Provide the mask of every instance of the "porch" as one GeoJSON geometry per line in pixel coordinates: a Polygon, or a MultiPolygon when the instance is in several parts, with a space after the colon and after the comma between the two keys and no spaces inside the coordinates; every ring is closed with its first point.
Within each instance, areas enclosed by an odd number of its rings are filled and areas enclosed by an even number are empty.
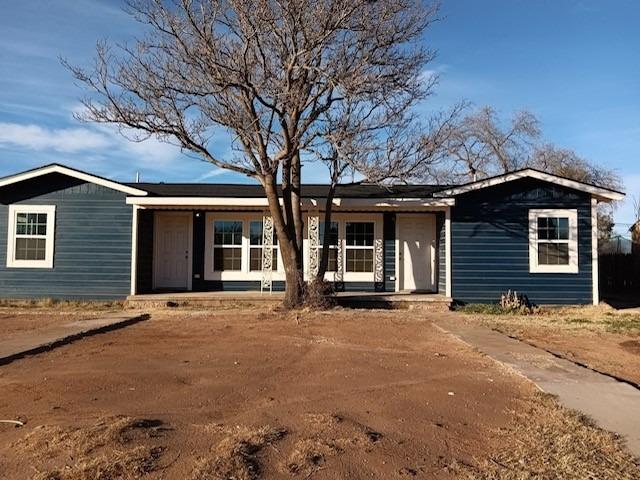
{"type": "MultiPolygon", "coordinates": [[[[134,205],[131,300],[164,302],[197,301],[215,302],[231,298],[248,301],[277,301],[285,282],[283,262],[271,219],[263,206],[253,205],[236,206],[201,205],[202,199],[194,199],[194,205],[134,205]],[[171,295],[166,298],[147,295],[171,295]],[[272,295],[265,298],[261,292],[272,295]]],[[[429,204],[393,206],[386,203],[378,208],[335,208],[329,230],[325,232],[322,210],[309,208],[304,211],[304,229],[303,254],[305,280],[309,280],[316,275],[325,234],[329,236],[329,263],[325,279],[333,284],[340,297],[362,303],[406,302],[410,291],[418,303],[439,294],[443,298],[450,298],[450,206],[429,204]]]]}

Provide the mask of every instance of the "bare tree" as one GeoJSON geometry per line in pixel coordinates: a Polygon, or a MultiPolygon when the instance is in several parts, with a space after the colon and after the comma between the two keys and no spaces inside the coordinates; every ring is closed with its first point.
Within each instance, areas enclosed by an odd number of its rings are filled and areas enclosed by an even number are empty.
{"type": "MultiPolygon", "coordinates": [[[[436,175],[436,180],[457,182],[469,181],[496,174],[512,171],[522,167],[526,162],[540,133],[538,121],[534,115],[525,110],[516,113],[508,123],[501,122],[494,108],[486,106],[471,111],[456,124],[451,126],[453,130],[448,135],[446,146],[447,155],[436,175]]],[[[465,111],[470,109],[469,104],[463,104],[465,111]]]]}
{"type": "Polygon", "coordinates": [[[94,68],[87,70],[66,64],[92,94],[84,102],[86,109],[83,120],[113,124],[175,143],[216,166],[253,177],[264,187],[281,249],[286,276],[286,306],[300,305],[303,291],[302,222],[300,187],[303,158],[340,159],[334,178],[339,178],[348,167],[360,171],[366,178],[374,171],[402,177],[398,165],[381,168],[375,162],[388,162],[378,149],[387,143],[390,130],[409,130],[406,112],[429,93],[435,79],[426,81],[420,73],[435,54],[421,43],[422,32],[435,20],[439,5],[420,0],[179,0],[130,0],[130,12],[146,28],[146,35],[131,46],[112,47],[99,42],[94,68]],[[237,156],[230,158],[215,156],[209,142],[216,128],[230,133],[237,156]],[[280,194],[277,188],[279,178],[283,186],[280,194]]]}
{"type": "MultiPolygon", "coordinates": [[[[586,183],[597,185],[617,190],[622,190],[622,181],[619,175],[612,170],[594,164],[577,155],[573,150],[557,147],[551,144],[544,144],[535,148],[532,156],[528,161],[526,165],[540,170],[586,183]]],[[[598,230],[600,239],[607,239],[611,237],[614,227],[613,212],[615,208],[615,203],[600,203],[598,207],[598,230]]]]}

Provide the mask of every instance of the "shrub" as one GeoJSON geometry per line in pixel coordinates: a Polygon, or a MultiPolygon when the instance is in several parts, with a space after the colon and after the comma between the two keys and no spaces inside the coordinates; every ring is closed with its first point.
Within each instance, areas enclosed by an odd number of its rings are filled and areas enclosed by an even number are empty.
{"type": "Polygon", "coordinates": [[[332,283],[322,280],[315,279],[306,284],[304,295],[304,305],[313,309],[326,309],[334,307],[336,304],[335,293],[332,283]]]}

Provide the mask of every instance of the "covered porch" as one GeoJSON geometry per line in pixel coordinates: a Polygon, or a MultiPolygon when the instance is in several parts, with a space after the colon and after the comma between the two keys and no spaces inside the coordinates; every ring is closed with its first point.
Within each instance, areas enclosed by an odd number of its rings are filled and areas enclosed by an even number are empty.
{"type": "MultiPolygon", "coordinates": [[[[172,199],[148,197],[127,199],[134,207],[131,289],[131,301],[148,300],[147,295],[174,295],[178,303],[182,297],[193,300],[207,293],[207,299],[217,299],[215,294],[232,294],[220,298],[258,299],[270,296],[276,299],[285,288],[284,268],[265,198],[243,199],[172,199]]],[[[438,295],[445,299],[451,297],[450,266],[450,205],[448,200],[418,199],[409,200],[337,199],[329,230],[325,233],[324,212],[318,208],[323,199],[305,199],[303,206],[304,234],[303,251],[305,277],[308,281],[317,274],[324,236],[329,235],[329,266],[325,277],[342,297],[354,298],[363,293],[380,303],[385,301],[404,302],[406,295],[438,295]],[[400,294],[385,300],[385,294],[400,294]]]]}

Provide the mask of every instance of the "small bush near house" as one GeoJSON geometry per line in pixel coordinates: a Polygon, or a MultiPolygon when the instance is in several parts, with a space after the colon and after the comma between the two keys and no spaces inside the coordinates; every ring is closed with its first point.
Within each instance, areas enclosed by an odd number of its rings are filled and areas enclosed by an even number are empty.
{"type": "Polygon", "coordinates": [[[335,292],[331,283],[321,280],[314,279],[314,280],[306,284],[304,300],[304,306],[314,309],[325,309],[332,308],[336,305],[335,292]]]}
{"type": "Polygon", "coordinates": [[[510,290],[501,295],[500,303],[490,304],[467,304],[454,307],[455,310],[465,313],[472,314],[501,315],[526,315],[538,312],[528,299],[526,295],[510,290]]]}

